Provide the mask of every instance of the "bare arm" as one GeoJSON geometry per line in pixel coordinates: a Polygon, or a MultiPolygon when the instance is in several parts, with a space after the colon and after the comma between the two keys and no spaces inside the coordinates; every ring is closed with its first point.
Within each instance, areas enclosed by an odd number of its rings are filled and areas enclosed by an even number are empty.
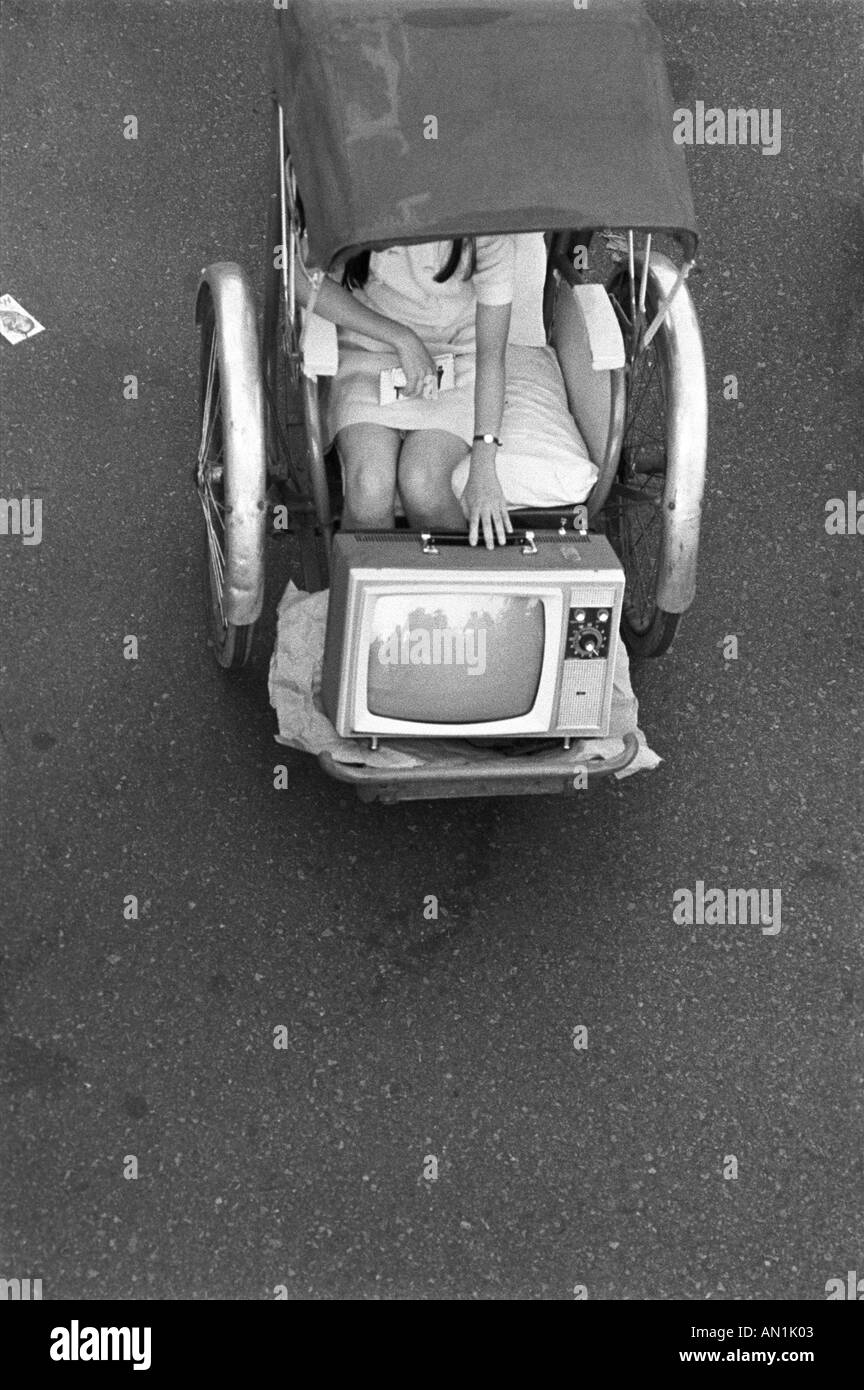
{"type": "Polygon", "coordinates": [[[475,433],[498,435],[504,408],[506,348],[511,314],[511,305],[489,305],[478,302],[476,311],[475,433]]]}
{"type": "MultiPolygon", "coordinates": [[[[511,305],[489,305],[477,302],[476,315],[475,434],[499,435],[504,406],[506,351],[511,311],[511,305]]],[[[470,542],[476,544],[481,523],[487,548],[493,548],[496,536],[502,545],[512,527],[495,469],[496,445],[475,442],[472,447],[469,477],[462,499],[463,510],[469,522],[470,542]]]]}
{"type": "MultiPolygon", "coordinates": [[[[399,337],[407,331],[405,327],[368,308],[357,300],[347,289],[325,275],[315,303],[314,312],[337,325],[355,330],[395,348],[399,337]]],[[[296,292],[299,303],[305,307],[311,297],[312,287],[298,262],[296,278],[296,292]]]]}
{"type": "MultiPolygon", "coordinates": [[[[418,335],[408,326],[388,318],[363,304],[348,290],[325,275],[314,305],[314,312],[339,326],[354,330],[391,347],[396,351],[406,376],[405,394],[412,397],[422,393],[424,380],[435,373],[434,362],[418,335]]],[[[297,261],[296,290],[298,302],[305,307],[311,298],[312,286],[301,266],[297,261]]]]}

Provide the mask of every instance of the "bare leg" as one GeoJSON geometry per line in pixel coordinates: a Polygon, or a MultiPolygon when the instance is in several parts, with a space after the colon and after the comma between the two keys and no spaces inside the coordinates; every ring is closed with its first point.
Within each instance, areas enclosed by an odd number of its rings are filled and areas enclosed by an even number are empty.
{"type": "Polygon", "coordinates": [[[397,461],[401,439],[397,430],[374,424],[362,423],[344,427],[337,435],[337,444],[345,474],[345,501],[342,519],[342,529],[349,531],[361,529],[392,529],[395,523],[394,507],[397,461]]]}
{"type": "Polygon", "coordinates": [[[399,457],[398,482],[401,499],[410,524],[415,529],[430,527],[452,530],[466,529],[466,520],[450,484],[453,470],[469,451],[469,447],[464,440],[448,431],[434,430],[416,430],[407,435],[399,457]]]}

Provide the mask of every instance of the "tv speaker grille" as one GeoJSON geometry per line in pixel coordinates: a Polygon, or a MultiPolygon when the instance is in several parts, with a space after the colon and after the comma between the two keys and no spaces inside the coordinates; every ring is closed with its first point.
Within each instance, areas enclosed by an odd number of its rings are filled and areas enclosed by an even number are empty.
{"type": "Polygon", "coordinates": [[[586,585],[572,588],[570,592],[570,606],[575,608],[584,607],[597,608],[601,607],[614,608],[617,595],[615,590],[608,586],[594,585],[586,585]]]}
{"type": "Polygon", "coordinates": [[[400,530],[401,531],[354,532],[350,533],[356,541],[364,543],[382,543],[391,544],[395,542],[410,543],[416,546],[421,546],[420,537],[415,533],[400,530]]]}
{"type": "Polygon", "coordinates": [[[609,662],[603,659],[593,660],[565,660],[561,687],[558,720],[562,728],[581,728],[587,733],[601,730],[607,679],[611,681],[613,673],[609,662]]]}

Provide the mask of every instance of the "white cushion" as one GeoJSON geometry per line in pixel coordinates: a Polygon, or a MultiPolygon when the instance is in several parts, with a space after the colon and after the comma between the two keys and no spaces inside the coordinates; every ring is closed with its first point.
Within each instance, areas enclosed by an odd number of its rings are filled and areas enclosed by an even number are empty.
{"type": "MultiPolygon", "coordinates": [[[[496,470],[508,507],[551,507],[585,501],[599,472],[588,456],[587,448],[569,411],[565,387],[555,352],[552,347],[527,347],[510,344],[507,350],[505,405],[500,433],[503,443],[496,456],[496,470]]],[[[467,481],[471,456],[467,456],[456,467],[451,479],[454,493],[459,499],[467,481]]]]}
{"type": "Polygon", "coordinates": [[[592,368],[595,372],[623,368],[626,361],[625,346],[620,326],[607,291],[602,285],[592,283],[573,286],[572,293],[581,311],[587,333],[592,368]]]}
{"type": "Polygon", "coordinates": [[[338,369],[338,341],[336,324],[313,313],[309,314],[301,308],[302,330],[300,344],[302,356],[302,368],[305,375],[314,381],[320,376],[335,376],[338,369]]]}
{"type": "Polygon", "coordinates": [[[543,294],[546,272],[547,251],[543,232],[515,234],[514,296],[512,303],[508,340],[510,344],[543,347],[546,343],[546,335],[543,323],[543,294]]]}

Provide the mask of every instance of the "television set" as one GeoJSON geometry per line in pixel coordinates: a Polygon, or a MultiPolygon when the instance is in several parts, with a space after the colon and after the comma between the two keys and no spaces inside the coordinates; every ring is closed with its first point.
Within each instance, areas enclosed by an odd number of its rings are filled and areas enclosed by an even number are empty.
{"type": "Polygon", "coordinates": [[[606,538],[588,533],[538,532],[494,550],[469,546],[463,536],[428,537],[397,531],[340,533],[334,538],[322,684],[323,707],[341,737],[370,739],[405,738],[532,739],[602,737],[608,734],[624,581],[623,570],[606,538]]]}

